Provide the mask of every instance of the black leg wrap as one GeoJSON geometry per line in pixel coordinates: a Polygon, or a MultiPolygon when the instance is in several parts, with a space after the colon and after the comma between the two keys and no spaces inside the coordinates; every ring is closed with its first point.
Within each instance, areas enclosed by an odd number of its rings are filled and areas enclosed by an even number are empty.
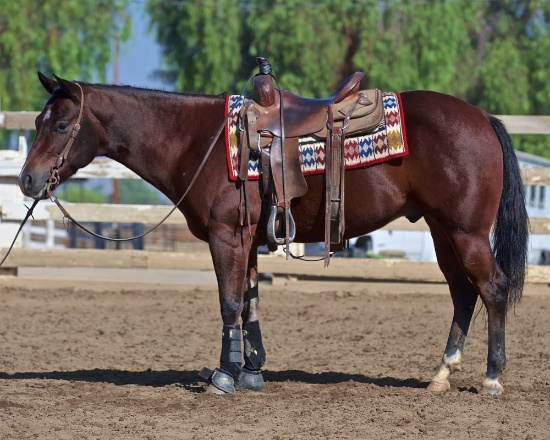
{"type": "Polygon", "coordinates": [[[259,371],[264,365],[266,361],[266,353],[262,342],[262,338],[259,321],[246,322],[243,327],[244,351],[244,359],[245,361],[244,368],[251,372],[259,371]]]}
{"type": "Polygon", "coordinates": [[[231,326],[227,325],[223,325],[222,342],[222,347],[220,359],[220,371],[230,374],[233,378],[237,378],[241,370],[242,362],[241,335],[241,329],[240,325],[231,326]]]}

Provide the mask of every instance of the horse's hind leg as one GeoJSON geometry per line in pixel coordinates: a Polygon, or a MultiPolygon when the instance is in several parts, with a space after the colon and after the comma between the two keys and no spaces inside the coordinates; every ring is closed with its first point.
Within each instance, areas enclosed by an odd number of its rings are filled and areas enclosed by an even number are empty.
{"type": "Polygon", "coordinates": [[[236,385],[238,388],[256,391],[262,390],[264,385],[261,369],[266,361],[266,353],[263,344],[261,331],[258,316],[259,295],[257,261],[257,249],[253,248],[250,254],[248,267],[247,280],[248,287],[244,297],[243,310],[241,314],[243,325],[244,359],[244,365],[239,375],[236,385]]]}
{"type": "MultiPolygon", "coordinates": [[[[485,229],[471,230],[467,233],[462,230],[453,229],[447,235],[454,250],[461,267],[466,276],[481,298],[487,311],[488,329],[488,343],[487,374],[482,386],[482,393],[489,394],[501,394],[503,389],[499,382],[499,377],[506,365],[505,346],[505,327],[508,298],[508,280],[496,263],[489,241],[489,228],[485,229]]],[[[473,295],[471,295],[471,304],[473,305],[473,295]]]]}
{"type": "Polygon", "coordinates": [[[447,281],[454,306],[454,311],[447,343],[439,369],[429,385],[428,390],[437,392],[446,391],[450,388],[449,377],[453,372],[461,370],[462,355],[465,341],[478,295],[473,285],[467,278],[445,233],[432,221],[426,219],[430,225],[439,265],[447,281]]]}

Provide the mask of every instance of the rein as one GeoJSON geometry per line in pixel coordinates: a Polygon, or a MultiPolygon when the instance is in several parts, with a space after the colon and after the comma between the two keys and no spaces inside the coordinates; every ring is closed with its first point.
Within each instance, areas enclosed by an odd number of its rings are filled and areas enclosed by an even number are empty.
{"type": "Polygon", "coordinates": [[[19,235],[27,221],[32,215],[33,211],[37,204],[38,204],[39,200],[34,200],[33,205],[29,208],[25,217],[18,229],[14,238],[11,244],[6,253],[0,262],[0,266],[2,266],[11,252],[19,235]]]}
{"type": "Polygon", "coordinates": [[[80,128],[80,122],[83,110],[84,94],[80,84],[76,83],[81,91],[81,98],[80,111],[77,120],[70,137],[62,153],[59,155],[55,165],[51,170],[51,175],[46,184],[46,194],[58,207],[63,214],[64,218],[72,222],[85,232],[93,236],[107,241],[122,242],[129,241],[141,238],[155,230],[159,227],[170,217],[183,201],[193,186],[203,168],[222,132],[224,127],[230,116],[229,113],[224,119],[212,141],[192,180],[184,193],[179,200],[165,217],[154,226],[143,233],[138,235],[126,238],[114,238],[101,235],[90,230],[74,219],[71,215],[62,205],[53,192],[59,183],[59,179],[58,170],[66,159],[68,153],[74,142],[76,136],[80,128]]]}

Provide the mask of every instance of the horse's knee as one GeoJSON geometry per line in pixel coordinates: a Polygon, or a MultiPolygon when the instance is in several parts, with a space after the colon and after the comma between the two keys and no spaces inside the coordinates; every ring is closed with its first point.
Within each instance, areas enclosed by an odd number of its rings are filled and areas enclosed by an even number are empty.
{"type": "Polygon", "coordinates": [[[224,325],[235,325],[239,322],[239,318],[241,314],[243,307],[243,299],[236,296],[223,295],[220,300],[220,306],[221,314],[224,325]]]}

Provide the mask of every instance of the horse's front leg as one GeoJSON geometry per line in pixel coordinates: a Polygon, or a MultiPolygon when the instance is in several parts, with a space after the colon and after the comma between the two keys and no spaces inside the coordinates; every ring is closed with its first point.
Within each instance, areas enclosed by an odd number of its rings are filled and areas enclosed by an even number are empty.
{"type": "Polygon", "coordinates": [[[244,296],[244,301],[242,313],[244,352],[244,365],[239,375],[237,382],[237,388],[256,391],[261,391],[264,386],[264,382],[261,370],[266,361],[266,353],[263,344],[258,315],[259,295],[257,263],[257,246],[251,250],[249,257],[247,275],[247,289],[244,296]]]}
{"type": "Polygon", "coordinates": [[[235,382],[239,376],[242,366],[242,350],[241,346],[242,334],[240,322],[246,285],[246,278],[251,241],[246,233],[241,234],[227,224],[211,222],[210,229],[209,246],[218,283],[219,298],[221,314],[223,323],[222,334],[222,344],[219,367],[214,370],[209,379],[210,386],[208,390],[215,393],[235,393],[235,382]]]}

